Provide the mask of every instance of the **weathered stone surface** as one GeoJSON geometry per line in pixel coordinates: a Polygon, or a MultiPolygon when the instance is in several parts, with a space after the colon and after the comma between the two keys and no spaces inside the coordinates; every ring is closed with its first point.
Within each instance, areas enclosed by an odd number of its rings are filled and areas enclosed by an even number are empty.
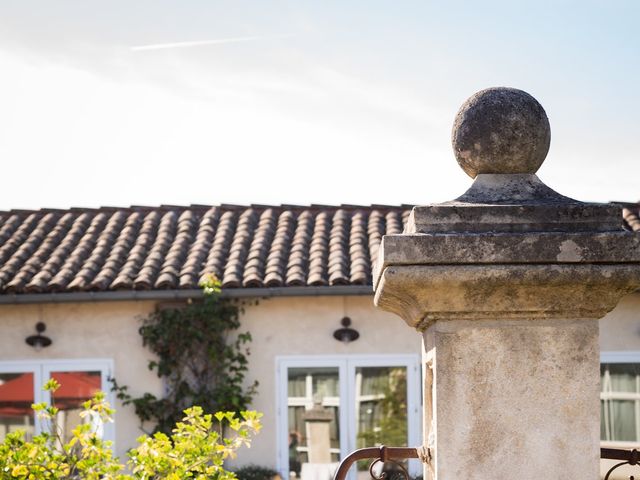
{"type": "Polygon", "coordinates": [[[517,232],[623,232],[620,206],[605,204],[592,204],[516,205],[494,205],[447,203],[443,204],[413,207],[404,234],[419,233],[446,233],[491,232],[496,233],[517,232]]]}
{"type": "Polygon", "coordinates": [[[374,303],[380,308],[395,313],[404,319],[408,325],[422,331],[435,322],[441,320],[474,319],[520,319],[524,321],[535,319],[600,318],[613,308],[622,296],[637,289],[639,273],[636,264],[577,264],[559,265],[441,265],[437,266],[413,265],[387,267],[383,272],[375,294],[374,303]]]}
{"type": "Polygon", "coordinates": [[[435,455],[433,471],[438,479],[513,479],[534,480],[568,477],[594,480],[599,478],[599,357],[597,320],[541,320],[533,322],[487,321],[461,321],[439,322],[424,333],[427,366],[433,378],[433,389],[427,387],[426,404],[433,403],[433,422],[427,413],[426,421],[435,455]],[[438,392],[436,398],[430,399],[432,391],[438,392]]]}
{"type": "Polygon", "coordinates": [[[578,201],[562,195],[547,186],[534,174],[482,174],[477,175],[469,190],[452,202],[444,202],[444,205],[453,204],[483,204],[496,205],[505,204],[509,205],[520,204],[526,205],[531,204],[583,204],[578,201]]]}
{"type": "Polygon", "coordinates": [[[630,263],[640,263],[640,236],[620,231],[616,232],[590,233],[586,232],[564,233],[558,232],[504,233],[458,234],[389,235],[384,237],[379,250],[379,258],[374,270],[374,287],[378,283],[385,268],[406,265],[478,265],[523,264],[630,263]]]}
{"type": "Polygon", "coordinates": [[[574,232],[578,231],[599,232],[622,231],[621,207],[609,204],[583,203],[558,194],[546,186],[534,175],[503,175],[483,174],[478,176],[469,190],[456,200],[442,203],[415,207],[412,211],[403,234],[420,233],[513,232],[574,232]]]}
{"type": "Polygon", "coordinates": [[[456,158],[461,167],[470,177],[475,178],[478,174],[491,173],[506,174],[535,173],[542,164],[547,154],[550,143],[550,128],[548,119],[542,106],[530,95],[523,91],[511,88],[500,87],[486,89],[475,94],[466,101],[460,109],[455,119],[452,134],[452,143],[456,158]]]}

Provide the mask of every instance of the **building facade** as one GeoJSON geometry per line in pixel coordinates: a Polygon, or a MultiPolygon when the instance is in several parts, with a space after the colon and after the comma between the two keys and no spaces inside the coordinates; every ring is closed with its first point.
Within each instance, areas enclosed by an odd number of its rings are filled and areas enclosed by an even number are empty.
{"type": "MultiPolygon", "coordinates": [[[[60,421],[67,431],[77,422],[80,403],[98,389],[106,391],[117,410],[114,423],[104,427],[103,435],[115,442],[116,452],[122,456],[142,432],[132,407],[121,405],[111,390],[110,377],[127,386],[134,395],[163,393],[162,381],[146,367],[152,358],[138,332],[141,319],[168,301],[180,303],[199,296],[198,283],[205,274],[215,274],[222,282],[224,295],[260,299],[259,303],[248,307],[241,318],[242,330],[252,334],[248,382],[260,381],[253,408],[264,413],[264,427],[250,450],[242,452],[238,462],[276,468],[284,477],[324,478],[346,453],[360,447],[380,443],[415,446],[421,443],[421,396],[420,335],[408,329],[400,318],[373,308],[371,274],[381,235],[400,232],[409,207],[274,207],[183,207],[21,212],[4,212],[0,224],[0,439],[10,430],[22,428],[33,434],[40,429],[29,408],[33,402],[50,400],[39,388],[51,376],[63,384],[56,401],[62,410],[60,421]],[[338,341],[333,335],[347,316],[360,337],[350,342],[338,341]],[[52,345],[37,348],[26,342],[41,322],[52,345]]],[[[600,322],[602,362],[602,441],[610,445],[638,445],[640,434],[640,292],[629,295],[600,322]]],[[[623,215],[629,229],[640,226],[632,207],[628,205],[623,215]]],[[[418,465],[409,466],[414,473],[421,471],[418,465]]]]}

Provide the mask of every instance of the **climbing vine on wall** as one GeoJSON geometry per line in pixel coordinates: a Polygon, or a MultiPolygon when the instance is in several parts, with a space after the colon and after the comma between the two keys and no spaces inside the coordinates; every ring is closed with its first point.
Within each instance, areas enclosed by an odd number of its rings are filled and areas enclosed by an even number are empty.
{"type": "Polygon", "coordinates": [[[238,332],[243,305],[220,296],[220,282],[211,275],[203,285],[203,298],[180,307],[159,310],[144,318],[139,330],[144,344],[156,355],[156,359],[150,362],[148,367],[164,380],[165,395],[160,398],[148,392],[139,397],[133,397],[128,392],[128,387],[119,385],[113,378],[113,388],[124,405],[132,404],[143,428],[148,423],[155,424],[154,431],[170,434],[175,425],[183,416],[183,410],[197,404],[207,412],[227,411],[236,412],[246,411],[257,390],[258,381],[246,386],[245,379],[248,369],[249,344],[251,340],[250,332],[238,332]]]}

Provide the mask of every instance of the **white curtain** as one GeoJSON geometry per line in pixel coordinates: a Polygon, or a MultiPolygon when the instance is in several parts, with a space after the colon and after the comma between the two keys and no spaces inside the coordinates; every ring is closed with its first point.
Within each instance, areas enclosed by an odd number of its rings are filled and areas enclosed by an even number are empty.
{"type": "Polygon", "coordinates": [[[640,441],[640,436],[638,430],[638,412],[640,412],[640,364],[623,363],[601,364],[601,439],[609,441],[640,441]]]}

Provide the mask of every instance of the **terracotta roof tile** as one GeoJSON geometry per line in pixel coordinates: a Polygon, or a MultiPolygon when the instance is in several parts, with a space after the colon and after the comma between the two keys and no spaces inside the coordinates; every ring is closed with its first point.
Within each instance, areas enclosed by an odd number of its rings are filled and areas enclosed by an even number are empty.
{"type": "Polygon", "coordinates": [[[204,280],[204,275],[211,274],[219,278],[222,278],[223,270],[236,227],[237,215],[237,211],[226,211],[221,216],[218,227],[215,233],[213,244],[208,254],[204,267],[200,272],[200,281],[204,280]]]}
{"type": "Polygon", "coordinates": [[[401,233],[403,228],[402,217],[401,212],[395,211],[391,211],[386,214],[385,218],[386,222],[386,229],[385,234],[397,234],[401,233]]]}
{"type": "Polygon", "coordinates": [[[266,259],[264,285],[268,287],[279,287],[285,285],[286,271],[286,262],[290,253],[296,224],[294,215],[290,210],[286,210],[279,215],[279,217],[273,241],[266,259]]]}
{"type": "MultiPolygon", "coordinates": [[[[91,281],[99,274],[104,264],[122,226],[127,217],[127,213],[123,211],[116,211],[110,215],[103,230],[99,234],[95,240],[93,247],[81,267],[67,287],[70,290],[83,291],[92,289],[91,281]]],[[[100,287],[94,287],[93,290],[98,290],[100,287]]]]}
{"type": "Polygon", "coordinates": [[[344,285],[349,284],[349,277],[350,261],[348,249],[348,244],[351,221],[351,217],[344,209],[338,209],[333,217],[329,241],[328,273],[330,285],[344,285]]]}
{"type": "Polygon", "coordinates": [[[156,237],[156,232],[160,219],[160,213],[153,211],[146,214],[142,221],[142,225],[136,237],[133,241],[133,246],[126,256],[123,264],[110,286],[111,289],[133,289],[135,280],[148,252],[156,237]]]}
{"type": "Polygon", "coordinates": [[[254,233],[258,218],[256,211],[252,208],[247,208],[240,216],[235,233],[232,240],[223,275],[222,276],[222,288],[239,288],[242,284],[243,274],[245,266],[245,262],[254,233]]]}
{"type": "Polygon", "coordinates": [[[69,291],[73,289],[70,285],[83,264],[85,259],[89,256],[95,245],[98,237],[107,222],[108,216],[101,212],[94,215],[88,227],[77,244],[64,260],[63,264],[53,277],[47,286],[47,290],[54,292],[61,291],[69,291]]]}
{"type": "Polygon", "coordinates": [[[382,237],[385,233],[386,223],[384,214],[379,210],[375,210],[370,212],[367,226],[368,242],[370,257],[370,262],[372,269],[375,268],[375,263],[377,259],[380,244],[382,237]]]}
{"type": "Polygon", "coordinates": [[[193,242],[196,228],[196,220],[192,211],[186,210],[179,216],[177,224],[177,231],[169,250],[164,259],[164,261],[154,288],[163,289],[173,289],[178,288],[178,282],[181,269],[190,246],[193,242]]]}
{"type": "MultiPolygon", "coordinates": [[[[20,285],[8,287],[15,278],[24,264],[29,261],[37,254],[46,254],[46,249],[39,249],[39,247],[54,227],[59,216],[53,213],[48,213],[44,215],[40,215],[33,219],[33,222],[29,222],[27,231],[20,231],[16,232],[16,239],[12,238],[16,243],[11,249],[12,253],[9,259],[4,263],[0,269],[0,283],[4,290],[16,292],[21,290],[20,285]],[[17,244],[20,239],[21,243],[17,244]]],[[[42,260],[39,258],[35,258],[35,263],[42,260]]]]}
{"type": "Polygon", "coordinates": [[[314,286],[325,286],[328,284],[327,271],[327,266],[329,243],[330,219],[328,211],[320,211],[316,216],[309,251],[309,266],[307,284],[314,286]]]}
{"type": "MultiPolygon", "coordinates": [[[[163,214],[159,222],[155,238],[141,267],[134,281],[134,288],[137,290],[149,290],[153,288],[168,251],[175,236],[178,213],[170,210],[163,214]]],[[[145,242],[145,250],[147,246],[147,242],[145,242]]]]}
{"type": "Polygon", "coordinates": [[[86,213],[81,213],[74,217],[72,226],[67,233],[64,238],[52,253],[40,270],[29,282],[25,288],[25,292],[34,293],[46,291],[51,288],[51,282],[54,276],[59,272],[71,253],[78,243],[89,226],[93,215],[86,213]]]}
{"type": "Polygon", "coordinates": [[[197,231],[194,242],[190,247],[185,261],[180,272],[179,283],[179,288],[191,288],[199,283],[201,272],[204,270],[206,257],[212,246],[214,237],[220,218],[220,210],[216,207],[207,210],[198,224],[197,231]]]}
{"type": "Polygon", "coordinates": [[[640,218],[639,214],[640,214],[638,205],[633,207],[623,208],[622,213],[625,224],[630,230],[635,231],[640,231],[640,218]]]}
{"type": "MultiPolygon", "coordinates": [[[[60,218],[54,214],[47,214],[33,233],[34,237],[38,235],[38,231],[42,227],[50,230],[46,234],[35,252],[33,252],[16,273],[11,281],[7,283],[6,290],[10,292],[19,291],[23,290],[29,281],[38,273],[53,251],[64,238],[72,223],[73,219],[73,214],[67,213],[60,218]]],[[[39,241],[34,238],[34,245],[39,241]]]]}
{"type": "Polygon", "coordinates": [[[304,210],[299,214],[287,264],[285,285],[290,286],[302,286],[307,284],[307,277],[309,262],[309,250],[314,229],[314,219],[312,213],[308,210],[304,210]]]}
{"type": "Polygon", "coordinates": [[[242,286],[249,288],[258,288],[263,286],[263,280],[265,272],[265,264],[270,247],[272,245],[276,227],[277,217],[275,212],[271,208],[267,208],[261,215],[255,235],[251,243],[245,264],[242,286]]]}
{"type": "Polygon", "coordinates": [[[132,212],[126,219],[124,225],[110,251],[102,269],[100,269],[98,273],[89,286],[90,289],[96,291],[106,290],[111,285],[126,259],[129,252],[134,244],[142,223],[142,215],[138,212],[132,212]]]}
{"type": "Polygon", "coordinates": [[[367,229],[367,219],[365,213],[361,211],[356,211],[352,217],[349,241],[350,273],[349,283],[354,284],[365,285],[370,282],[369,276],[370,276],[371,267],[367,229]]]}

